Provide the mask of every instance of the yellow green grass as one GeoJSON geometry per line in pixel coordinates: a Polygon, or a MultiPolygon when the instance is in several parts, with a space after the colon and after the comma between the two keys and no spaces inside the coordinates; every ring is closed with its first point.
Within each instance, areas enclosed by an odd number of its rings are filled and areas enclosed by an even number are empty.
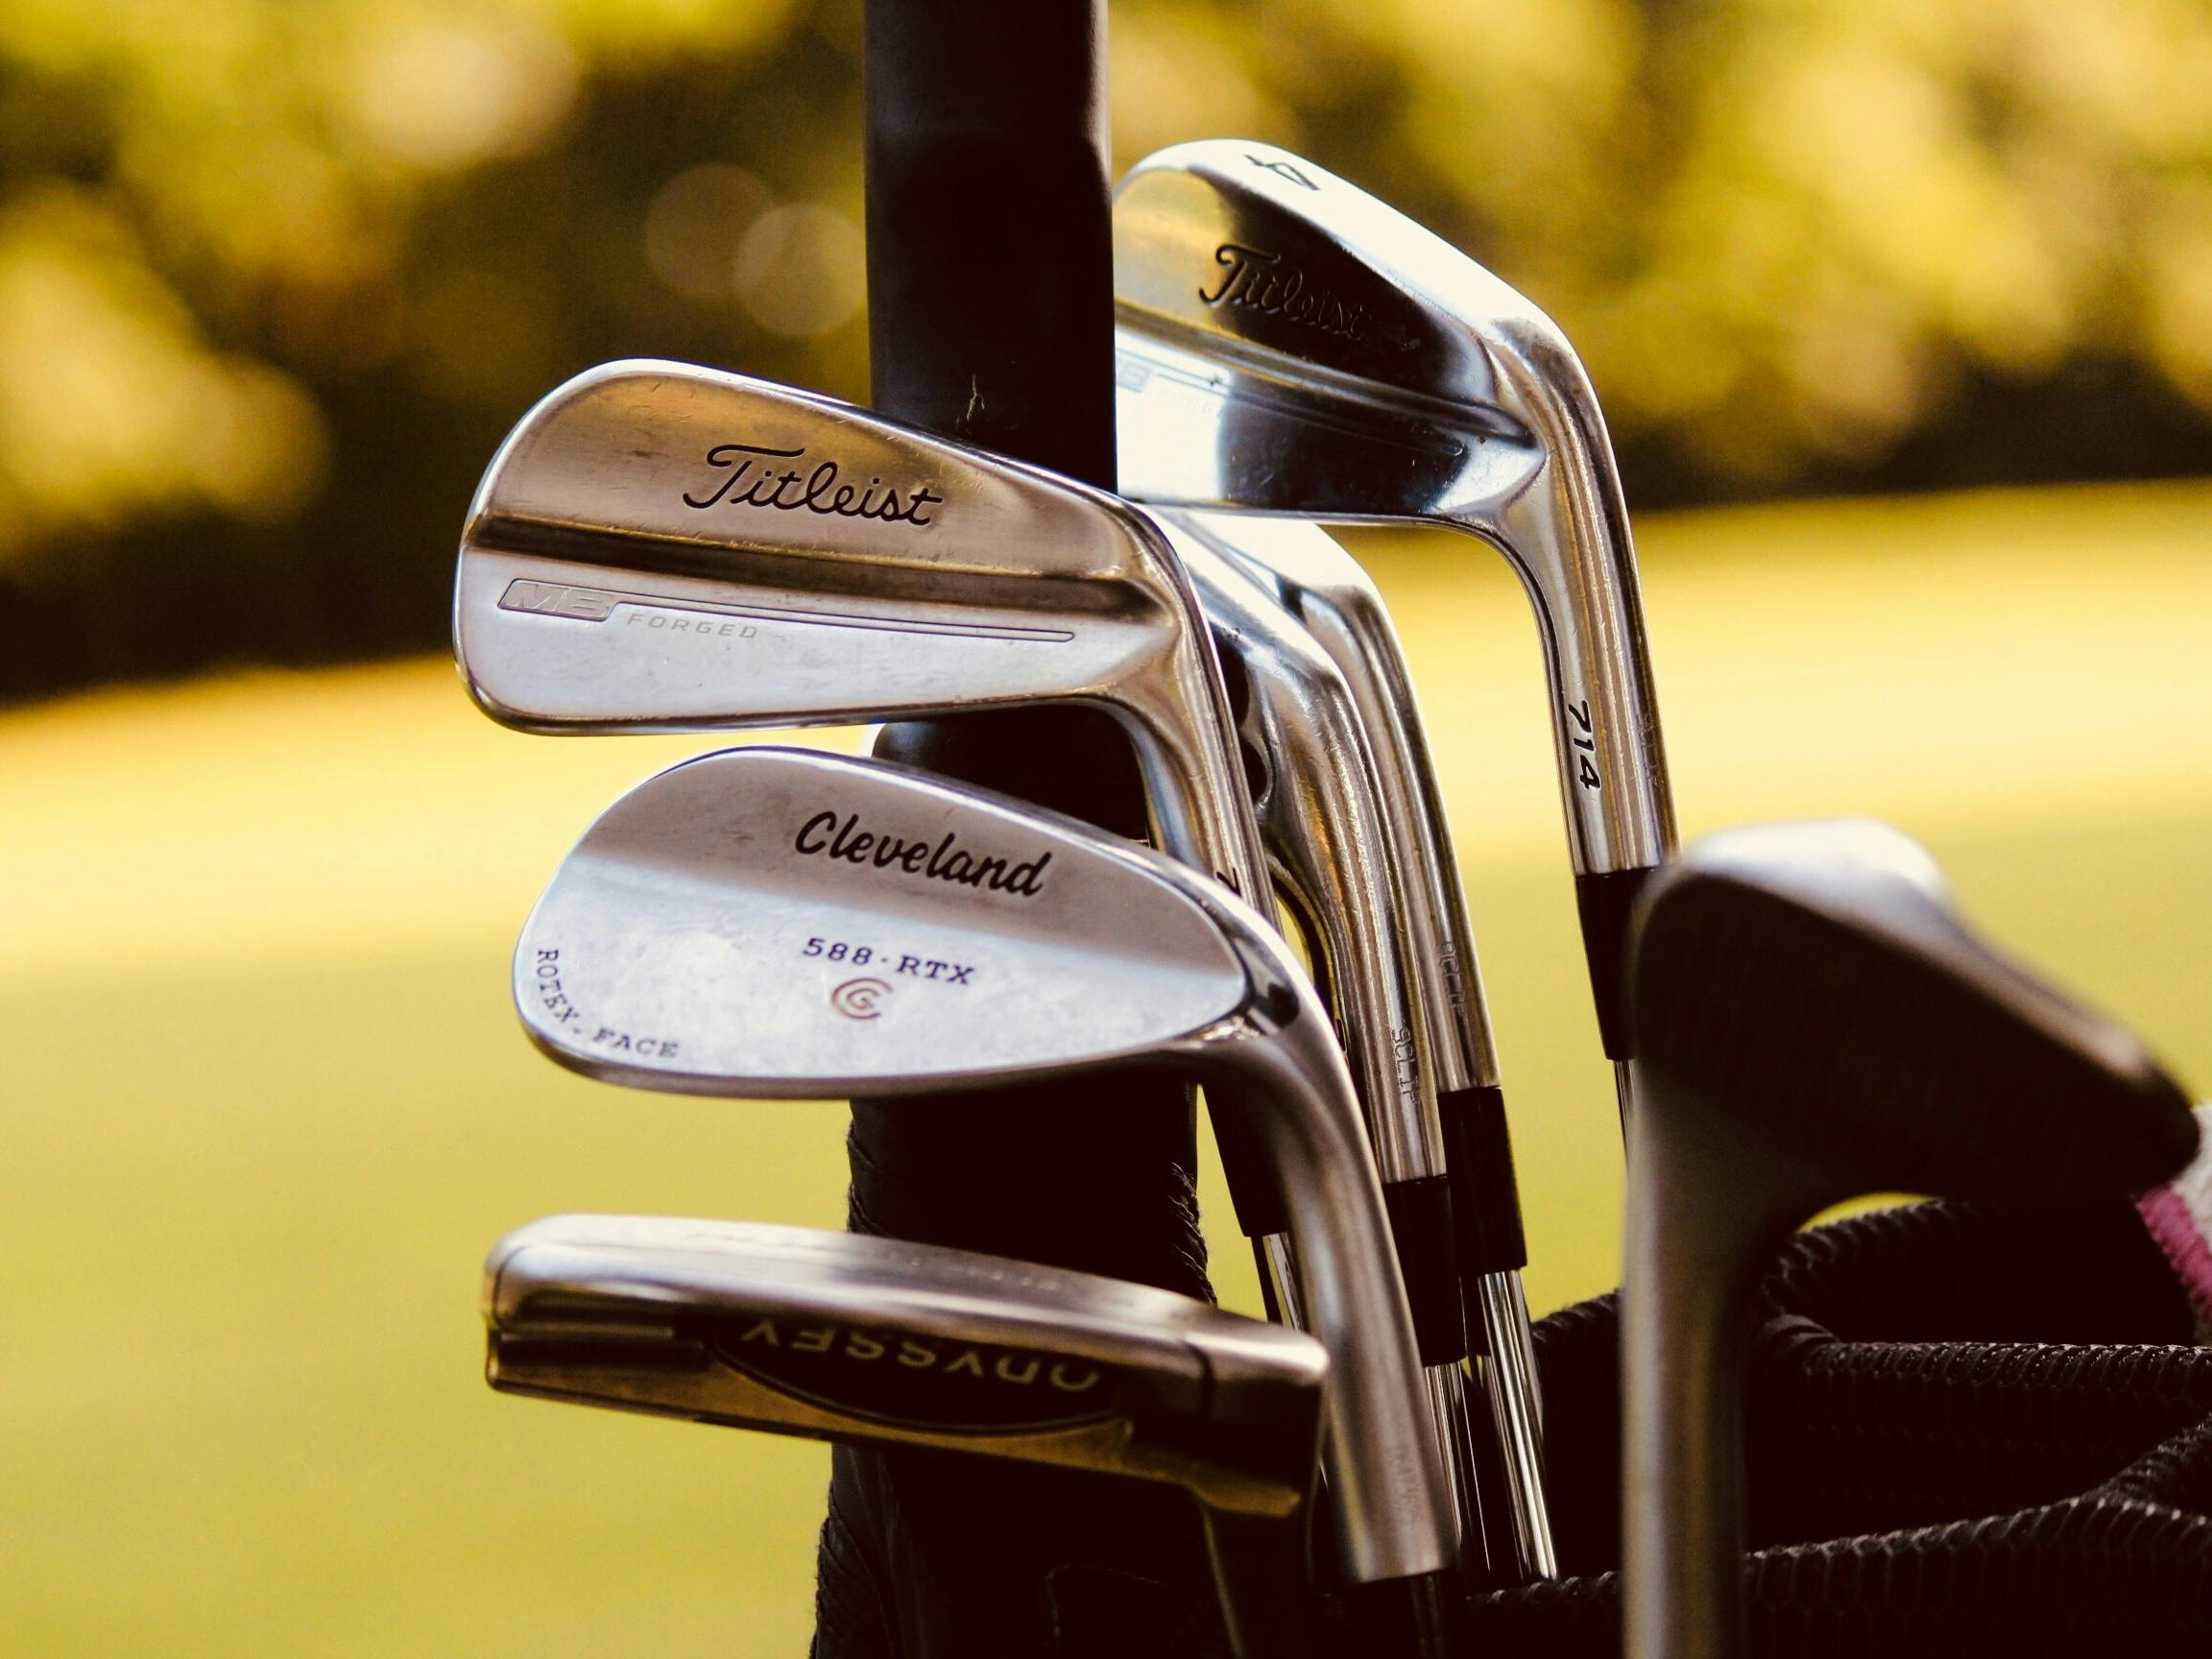
{"type": "MultiPolygon", "coordinates": [[[[789,1442],[493,1398],[478,1381],[475,1263],[503,1228],[558,1209],[628,1209],[837,1224],[844,1188],[839,1107],[700,1102],[606,1090],[562,1074],[527,1049],[504,999],[507,948],[541,881],[595,808],[694,741],[540,741],[498,732],[469,709],[448,666],[427,661],[335,674],[241,677],[164,692],[108,692],[0,717],[3,1203],[0,1617],[9,1651],[45,1656],[284,1654],[290,1659],[799,1653],[805,1646],[824,1455],[789,1442]]],[[[2144,1027],[2191,1076],[2212,1074],[2201,935],[2212,911],[2212,488],[2182,486],[1814,506],[1653,518],[1639,527],[1661,693],[1686,832],[1760,818],[1868,811],[1926,840],[1989,926],[2144,1027]]],[[[1363,537],[1411,650],[1459,832],[1514,1118],[1540,1308],[1601,1289],[1615,1279],[1619,1151],[1610,1087],[1586,1010],[1531,629],[1503,568],[1470,542],[1363,537]]],[[[1226,1295],[1251,1295],[1236,1239],[1214,1229],[1226,1295]]]]}

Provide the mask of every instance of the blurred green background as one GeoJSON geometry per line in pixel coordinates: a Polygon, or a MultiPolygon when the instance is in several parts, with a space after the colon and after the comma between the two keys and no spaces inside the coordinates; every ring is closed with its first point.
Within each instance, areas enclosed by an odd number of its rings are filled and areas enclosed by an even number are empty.
{"type": "MultiPolygon", "coordinates": [[[[796,1444],[493,1398],[477,1379],[474,1264],[506,1226],[578,1207],[840,1221],[842,1109],[683,1101],[585,1085],[531,1054],[505,1002],[506,951],[543,877],[598,805],[695,741],[534,741],[476,717],[442,658],[454,535],[478,470],[520,410],[567,373],[616,354],[691,357],[863,397],[857,6],[705,0],[0,0],[0,1036],[6,1037],[0,1373],[0,1637],[25,1655],[788,1654],[804,1647],[824,1455],[796,1444]]],[[[1920,835],[1993,929],[2140,1023],[2192,1077],[2212,1071],[2200,1008],[2212,800],[2211,488],[2212,165],[2212,12],[2196,0],[1541,0],[1516,9],[1413,0],[1114,5],[1114,123],[1122,160],[1181,138],[1243,132],[1300,149],[1425,218],[1547,305],[1585,351],[1623,450],[1685,830],[1760,818],[1867,810],[1920,835]]],[[[1455,813],[1512,1102],[1540,1308],[1614,1282],[1619,1174],[1610,1088],[1585,1008],[1532,631],[1503,565],[1447,538],[1355,537],[1399,611],[1455,813]]],[[[1215,1230],[1225,1296],[1250,1305],[1239,1247],[1215,1230]]]]}

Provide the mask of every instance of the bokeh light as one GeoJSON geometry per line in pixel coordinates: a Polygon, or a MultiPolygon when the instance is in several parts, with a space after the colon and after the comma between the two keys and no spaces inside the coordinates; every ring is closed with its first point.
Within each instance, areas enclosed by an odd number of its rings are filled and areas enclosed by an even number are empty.
{"type": "Polygon", "coordinates": [[[756,221],[773,204],[773,192],[752,173],[730,164],[709,163],[689,168],[669,180],[654,196],[644,224],[647,257],[655,274],[675,292],[701,301],[722,300],[733,293],[740,247],[756,221]]]}
{"type": "Polygon", "coordinates": [[[823,334],[854,317],[866,301],[865,240],[859,227],[845,213],[820,203],[799,203],[768,209],[753,222],[739,242],[731,271],[733,286],[753,318],[773,333],[801,338],[823,334]]]}

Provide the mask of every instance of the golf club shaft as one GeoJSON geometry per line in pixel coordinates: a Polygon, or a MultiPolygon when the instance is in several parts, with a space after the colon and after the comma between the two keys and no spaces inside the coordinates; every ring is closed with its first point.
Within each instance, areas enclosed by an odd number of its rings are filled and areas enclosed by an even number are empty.
{"type": "Polygon", "coordinates": [[[1557,1575],[1544,1479],[1542,1418],[1526,1297],[1519,1276],[1527,1255],[1496,1059],[1474,939],[1451,832],[1407,661],[1382,596],[1352,557],[1318,526],[1296,520],[1222,514],[1163,514],[1254,579],[1301,623],[1335,666],[1354,702],[1402,929],[1390,929],[1389,955],[1406,979],[1417,1017],[1424,1087],[1448,1152],[1466,1330],[1482,1337],[1468,1365],[1486,1403],[1507,1489],[1485,1504],[1491,1570],[1507,1582],[1557,1575]]]}

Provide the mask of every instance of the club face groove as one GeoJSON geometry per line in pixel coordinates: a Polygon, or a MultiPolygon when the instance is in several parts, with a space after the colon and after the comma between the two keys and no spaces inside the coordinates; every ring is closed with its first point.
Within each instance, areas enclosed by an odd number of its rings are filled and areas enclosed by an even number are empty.
{"type": "Polygon", "coordinates": [[[1233,1017],[1252,993],[1245,967],[1206,912],[1135,857],[1122,857],[1065,824],[989,804],[910,775],[804,751],[754,749],[705,757],[664,772],[613,805],[584,835],[530,917],[515,958],[516,1003],[534,1041],[567,1067],[634,1086],[744,1095],[812,1095],[919,1091],[1061,1070],[1151,1052],[1233,1017]]]}

